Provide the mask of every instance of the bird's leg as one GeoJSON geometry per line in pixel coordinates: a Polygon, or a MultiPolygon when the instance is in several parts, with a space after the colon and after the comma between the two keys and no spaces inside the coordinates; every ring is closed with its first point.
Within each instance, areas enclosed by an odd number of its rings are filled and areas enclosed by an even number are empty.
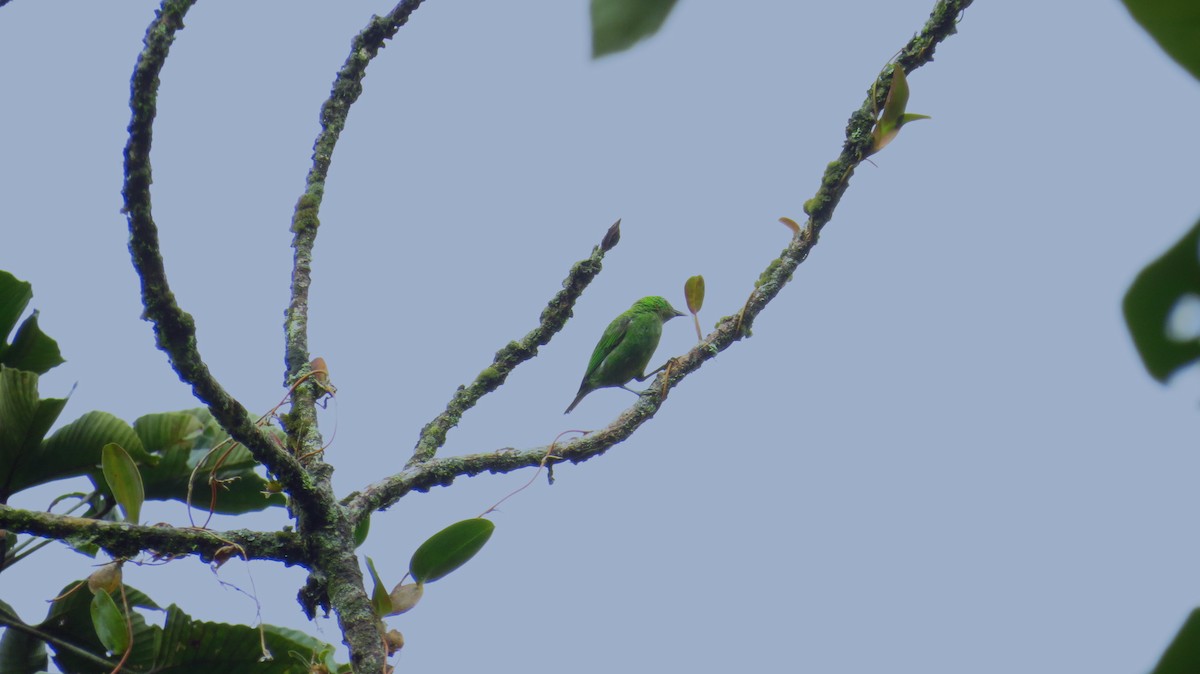
{"type": "Polygon", "coordinates": [[[620,385],[619,388],[621,388],[625,390],[640,396],[643,392],[635,391],[637,390],[632,389],[625,385],[620,385]]]}
{"type": "Polygon", "coordinates": [[[669,362],[665,363],[661,366],[649,373],[638,376],[635,375],[635,379],[639,382],[645,381],[659,372],[664,370],[669,362]]]}

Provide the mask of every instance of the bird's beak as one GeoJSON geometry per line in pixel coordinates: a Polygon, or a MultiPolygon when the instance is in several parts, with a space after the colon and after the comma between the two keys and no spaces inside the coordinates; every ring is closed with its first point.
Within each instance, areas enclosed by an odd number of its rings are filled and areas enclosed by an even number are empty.
{"type": "Polygon", "coordinates": [[[674,316],[681,317],[686,316],[686,314],[676,309],[674,315],[674,316]]]}

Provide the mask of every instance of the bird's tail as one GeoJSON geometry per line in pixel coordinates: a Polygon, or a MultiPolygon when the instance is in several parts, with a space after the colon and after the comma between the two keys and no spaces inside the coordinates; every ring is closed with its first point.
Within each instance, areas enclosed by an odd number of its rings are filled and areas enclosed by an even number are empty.
{"type": "Polygon", "coordinates": [[[582,388],[581,389],[575,398],[565,411],[564,414],[569,414],[590,391],[582,388]]]}

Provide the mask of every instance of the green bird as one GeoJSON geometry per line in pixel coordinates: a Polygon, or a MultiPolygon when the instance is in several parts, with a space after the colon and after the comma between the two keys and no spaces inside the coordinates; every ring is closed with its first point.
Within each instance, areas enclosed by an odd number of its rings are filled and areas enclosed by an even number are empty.
{"type": "Polygon", "coordinates": [[[667,300],[659,296],[649,296],[638,300],[627,310],[611,322],[604,332],[593,352],[577,395],[564,413],[570,413],[587,394],[599,388],[618,387],[637,393],[624,385],[633,380],[644,381],[647,377],[644,372],[660,340],[663,323],[675,317],[686,315],[671,306],[667,300]]]}

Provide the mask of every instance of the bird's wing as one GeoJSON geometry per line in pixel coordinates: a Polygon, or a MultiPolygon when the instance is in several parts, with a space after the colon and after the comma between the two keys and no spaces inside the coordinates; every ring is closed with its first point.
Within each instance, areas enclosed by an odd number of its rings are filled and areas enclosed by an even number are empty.
{"type": "Polygon", "coordinates": [[[594,350],[584,376],[584,382],[593,375],[607,356],[618,346],[628,333],[628,328],[633,319],[633,315],[622,315],[616,319],[608,326],[594,350]]]}

